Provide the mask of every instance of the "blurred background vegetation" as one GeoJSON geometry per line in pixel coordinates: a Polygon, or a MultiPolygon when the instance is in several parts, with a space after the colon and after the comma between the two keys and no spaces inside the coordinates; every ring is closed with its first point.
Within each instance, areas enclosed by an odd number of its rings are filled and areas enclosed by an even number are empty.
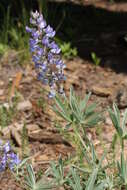
{"type": "MultiPolygon", "coordinates": [[[[10,50],[14,49],[20,56],[21,60],[28,59],[29,59],[29,47],[28,40],[29,37],[25,30],[25,26],[30,24],[29,23],[30,13],[33,9],[33,11],[38,10],[43,13],[44,16],[48,23],[58,32],[61,27],[66,16],[66,12],[63,5],[61,9],[58,4],[49,3],[48,0],[1,0],[0,3],[0,26],[1,24],[0,31],[0,57],[2,56],[10,50]],[[55,19],[58,18],[60,19],[55,19]]],[[[59,34],[56,38],[56,41],[60,44],[63,54],[66,58],[77,55],[77,51],[76,48],[72,48],[70,43],[67,38],[63,40],[63,38],[62,37],[62,41],[60,37],[61,36],[60,32],[59,34]]],[[[71,37],[71,30],[68,26],[66,30],[68,30],[70,34],[71,37]]]]}

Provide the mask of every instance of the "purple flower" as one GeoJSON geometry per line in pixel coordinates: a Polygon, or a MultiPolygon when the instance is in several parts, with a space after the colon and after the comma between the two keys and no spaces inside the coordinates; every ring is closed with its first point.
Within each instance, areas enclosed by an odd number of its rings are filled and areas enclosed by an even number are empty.
{"type": "Polygon", "coordinates": [[[36,11],[34,14],[32,11],[31,15],[30,22],[32,26],[30,29],[27,25],[26,30],[31,36],[29,41],[30,49],[30,50],[32,54],[32,60],[35,64],[35,68],[37,72],[37,76],[38,80],[41,80],[43,84],[49,85],[50,89],[49,96],[51,98],[55,96],[56,92],[56,89],[61,95],[63,91],[64,90],[60,90],[61,88],[62,82],[65,78],[63,72],[64,67],[65,69],[65,65],[61,59],[61,55],[60,54],[61,50],[58,45],[57,45],[53,39],[56,33],[50,25],[47,25],[45,19],[44,19],[42,14],[40,14],[36,11]]]}
{"type": "Polygon", "coordinates": [[[30,33],[32,32],[32,28],[31,28],[27,26],[26,25],[26,30],[29,34],[30,33]]]}
{"type": "Polygon", "coordinates": [[[53,29],[53,28],[48,25],[46,29],[44,29],[44,33],[45,32],[47,37],[51,37],[51,38],[55,36],[56,33],[53,29]]]}
{"type": "Polygon", "coordinates": [[[38,31],[34,30],[32,32],[32,36],[35,40],[38,39],[39,35],[39,31],[37,30],[38,31]]]}
{"type": "Polygon", "coordinates": [[[62,60],[57,60],[56,62],[56,66],[58,69],[62,69],[66,68],[66,66],[63,62],[62,60]]]}
{"type": "Polygon", "coordinates": [[[39,13],[37,11],[35,12],[31,12],[32,17],[35,19],[37,19],[39,17],[39,13]]]}
{"type": "Polygon", "coordinates": [[[55,97],[56,93],[55,94],[55,90],[51,90],[48,95],[49,98],[51,98],[55,97]]]}
{"type": "Polygon", "coordinates": [[[4,147],[4,152],[7,153],[11,150],[11,147],[10,142],[8,142],[4,145],[3,149],[4,147]]]}
{"type": "Polygon", "coordinates": [[[8,168],[12,169],[21,162],[20,161],[20,160],[18,156],[13,152],[9,141],[4,144],[2,141],[0,145],[1,146],[0,153],[0,172],[4,171],[7,167],[8,168]]]}
{"type": "Polygon", "coordinates": [[[41,64],[40,68],[45,72],[47,68],[47,62],[45,60],[45,62],[41,64]]]}
{"type": "Polygon", "coordinates": [[[40,61],[40,57],[36,55],[33,55],[32,57],[32,61],[35,62],[36,62],[40,61]]]}
{"type": "Polygon", "coordinates": [[[44,29],[46,26],[46,21],[44,20],[42,15],[41,14],[37,20],[38,25],[40,29],[44,29]]]}
{"type": "Polygon", "coordinates": [[[9,154],[8,155],[8,167],[12,170],[13,170],[15,166],[19,165],[21,161],[18,156],[18,155],[13,152],[9,154]]]}
{"type": "Polygon", "coordinates": [[[55,42],[53,42],[48,46],[52,49],[50,51],[52,52],[50,53],[59,54],[61,50],[55,42]]]}
{"type": "Polygon", "coordinates": [[[48,47],[49,45],[49,38],[46,36],[45,35],[42,39],[42,44],[48,47]]]}

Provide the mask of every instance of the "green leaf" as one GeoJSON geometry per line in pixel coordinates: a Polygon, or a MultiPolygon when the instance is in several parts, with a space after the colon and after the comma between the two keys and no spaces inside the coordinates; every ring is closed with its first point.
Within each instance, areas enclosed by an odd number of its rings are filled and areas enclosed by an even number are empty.
{"type": "Polygon", "coordinates": [[[58,105],[59,110],[55,107],[54,106],[54,111],[58,114],[63,118],[69,122],[72,122],[69,116],[70,115],[67,110],[65,106],[62,102],[59,97],[56,96],[55,99],[57,107],[58,105]]]}
{"type": "Polygon", "coordinates": [[[126,127],[127,114],[127,108],[124,113],[124,116],[122,122],[122,128],[124,132],[126,127]]]}
{"type": "Polygon", "coordinates": [[[92,103],[94,104],[89,105],[86,110],[85,109],[84,115],[87,117],[92,115],[96,108],[96,103],[92,103]]]}
{"type": "Polygon", "coordinates": [[[26,168],[27,170],[28,176],[27,174],[24,178],[25,182],[25,184],[29,190],[45,190],[52,189],[53,185],[52,183],[49,183],[49,180],[47,183],[42,179],[36,182],[36,179],[34,171],[32,165],[28,164],[26,168]]]}
{"type": "Polygon", "coordinates": [[[82,185],[81,187],[80,177],[77,173],[75,169],[71,169],[70,175],[71,174],[72,175],[72,179],[70,178],[68,178],[69,185],[71,186],[73,190],[83,190],[82,185]]]}
{"type": "Polygon", "coordinates": [[[74,93],[72,86],[70,89],[70,104],[71,110],[72,110],[75,117],[77,121],[80,121],[81,119],[81,113],[79,108],[78,103],[76,99],[76,97],[74,93]]]}
{"type": "Polygon", "coordinates": [[[96,190],[103,190],[107,188],[105,187],[107,184],[105,180],[103,181],[93,189],[96,190]]]}
{"type": "Polygon", "coordinates": [[[98,172],[98,168],[95,168],[92,173],[88,180],[88,182],[87,182],[85,190],[94,190],[95,183],[97,176],[98,172]]]}
{"type": "Polygon", "coordinates": [[[88,127],[93,127],[100,121],[101,121],[100,113],[93,113],[93,115],[92,113],[90,117],[89,115],[89,117],[85,119],[84,124],[88,127]]]}
{"type": "Polygon", "coordinates": [[[120,137],[122,137],[123,133],[122,128],[120,126],[120,119],[119,112],[116,108],[115,110],[116,106],[114,104],[114,112],[109,108],[108,112],[109,112],[110,117],[112,121],[113,125],[115,128],[120,137]]]}
{"type": "Polygon", "coordinates": [[[113,109],[117,120],[119,127],[120,125],[120,112],[116,104],[114,102],[113,107],[113,109]]]}
{"type": "Polygon", "coordinates": [[[85,98],[81,101],[80,102],[79,106],[80,112],[84,111],[85,110],[89,99],[91,95],[91,92],[85,96],[85,98]]]}
{"type": "Polygon", "coordinates": [[[25,176],[25,182],[29,187],[34,188],[36,183],[35,175],[33,169],[32,165],[27,165],[26,170],[27,168],[28,176],[25,176]]]}

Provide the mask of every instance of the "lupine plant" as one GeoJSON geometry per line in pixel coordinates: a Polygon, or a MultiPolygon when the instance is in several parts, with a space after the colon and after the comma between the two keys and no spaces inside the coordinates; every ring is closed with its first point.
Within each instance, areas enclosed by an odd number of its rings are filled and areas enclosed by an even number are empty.
{"type": "MultiPolygon", "coordinates": [[[[117,106],[113,103],[113,110],[109,107],[109,114],[120,141],[121,145],[121,161],[116,161],[112,155],[112,159],[108,160],[110,150],[105,150],[101,157],[97,155],[92,141],[89,137],[87,132],[88,128],[100,126],[103,119],[102,113],[98,112],[96,104],[89,104],[90,93],[86,95],[83,99],[77,96],[72,87],[70,89],[70,94],[67,98],[63,90],[63,85],[62,83],[65,79],[63,71],[65,67],[60,55],[60,49],[54,40],[55,32],[52,27],[48,25],[42,15],[36,11],[35,13],[31,13],[30,24],[31,22],[31,27],[26,26],[26,31],[31,34],[30,42],[30,50],[37,74],[39,80],[50,87],[49,98],[53,98],[54,102],[53,110],[61,120],[55,123],[58,130],[64,139],[75,148],[75,152],[70,156],[63,160],[60,156],[59,162],[51,162],[50,166],[39,181],[37,180],[37,176],[31,164],[26,163],[27,160],[20,161],[17,155],[13,152],[9,142],[5,143],[1,142],[0,147],[1,154],[0,159],[0,171],[2,171],[9,167],[16,176],[16,178],[19,182],[22,176],[22,180],[23,188],[27,190],[35,190],[60,189],[62,186],[62,189],[79,190],[122,190],[127,189],[127,162],[124,156],[124,142],[127,138],[126,122],[127,118],[127,109],[125,112],[121,123],[120,111],[117,106]],[[107,160],[106,164],[104,164],[104,160],[107,160]]],[[[112,143],[117,143],[113,138],[112,143]]]]}
{"type": "Polygon", "coordinates": [[[111,119],[114,127],[115,127],[117,134],[117,135],[119,138],[121,145],[122,152],[124,149],[124,142],[127,138],[127,131],[126,127],[127,115],[127,108],[125,111],[122,121],[121,120],[120,115],[120,111],[115,103],[113,105],[113,111],[110,107],[109,110],[110,117],[111,119]]]}
{"type": "Polygon", "coordinates": [[[62,60],[60,54],[61,50],[55,42],[54,39],[55,33],[56,33],[51,26],[47,24],[42,14],[40,14],[36,11],[34,14],[32,11],[31,15],[30,22],[32,26],[31,27],[26,26],[26,31],[31,34],[31,37],[29,41],[30,46],[30,50],[32,54],[32,59],[35,64],[35,68],[37,72],[38,78],[38,79],[42,81],[43,84],[47,84],[50,88],[49,97],[51,98],[55,96],[56,92],[56,88],[58,88],[58,92],[62,94],[64,93],[63,88],[61,84],[65,79],[65,78],[63,71],[64,67],[65,69],[65,65],[62,60]]]}
{"type": "Polygon", "coordinates": [[[98,124],[101,120],[101,115],[100,113],[96,111],[96,104],[94,104],[88,105],[88,101],[90,96],[90,94],[86,95],[84,99],[80,99],[77,97],[76,96],[72,88],[70,88],[70,95],[69,100],[68,100],[65,95],[64,97],[61,101],[60,97],[56,96],[55,98],[56,106],[54,106],[54,110],[58,116],[60,116],[65,122],[64,126],[58,126],[58,128],[61,134],[69,141],[75,146],[76,150],[76,155],[80,157],[78,158],[81,159],[85,156],[86,160],[88,161],[92,160],[89,157],[89,150],[92,146],[86,134],[87,134],[86,131],[87,128],[93,127],[98,124]]]}
{"type": "Polygon", "coordinates": [[[17,154],[15,154],[11,147],[11,146],[9,141],[5,143],[2,141],[0,141],[0,172],[1,172],[8,168],[12,170],[16,169],[15,168],[15,166],[17,166],[20,162],[20,160],[17,154]]]}

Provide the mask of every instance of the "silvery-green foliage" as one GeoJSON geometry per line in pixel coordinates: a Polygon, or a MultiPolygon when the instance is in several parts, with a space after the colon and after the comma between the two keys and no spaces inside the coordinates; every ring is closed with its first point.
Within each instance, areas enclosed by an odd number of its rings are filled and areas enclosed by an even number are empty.
{"type": "Polygon", "coordinates": [[[113,125],[115,128],[120,138],[125,139],[127,139],[127,131],[126,127],[127,115],[127,109],[125,110],[124,115],[122,120],[121,122],[120,115],[120,111],[115,103],[113,105],[113,111],[110,107],[109,110],[109,114],[112,121],[113,125]]]}
{"type": "Polygon", "coordinates": [[[119,175],[122,180],[125,186],[126,184],[127,186],[127,160],[124,159],[124,155],[122,151],[121,156],[121,161],[119,162],[117,162],[118,172],[119,170],[119,175]]]}
{"type": "Polygon", "coordinates": [[[32,165],[30,165],[28,164],[26,168],[27,170],[27,175],[24,177],[25,183],[26,188],[30,190],[43,190],[52,189],[53,187],[53,185],[51,183],[47,182],[42,179],[38,181],[36,181],[36,178],[35,173],[33,169],[32,165]]]}
{"type": "Polygon", "coordinates": [[[62,159],[60,158],[59,157],[58,163],[56,163],[52,161],[50,164],[50,168],[47,170],[46,175],[48,176],[52,176],[53,182],[56,186],[60,186],[64,185],[64,182],[65,184],[68,178],[68,176],[65,176],[64,168],[64,164],[62,159]]]}
{"type": "Polygon", "coordinates": [[[104,152],[100,160],[98,160],[98,164],[94,165],[94,166],[90,175],[87,181],[85,190],[92,190],[97,189],[97,183],[99,175],[102,175],[103,171],[104,172],[102,168],[102,163],[106,155],[106,152],[104,152]]]}
{"type": "Polygon", "coordinates": [[[77,169],[71,168],[70,171],[70,177],[68,179],[69,187],[70,185],[71,189],[76,190],[83,190],[83,185],[81,185],[81,178],[78,174],[76,170],[77,169]]]}
{"type": "Polygon", "coordinates": [[[96,190],[108,190],[106,189],[111,190],[116,190],[114,188],[113,177],[111,176],[107,176],[107,175],[103,178],[105,179],[99,180],[101,181],[97,183],[99,184],[93,189],[96,190]]]}
{"type": "Polygon", "coordinates": [[[68,127],[73,123],[74,124],[82,125],[86,127],[92,127],[96,125],[102,118],[100,112],[97,112],[96,108],[96,104],[87,105],[90,97],[90,93],[86,95],[84,99],[80,99],[80,98],[76,96],[73,90],[73,88],[70,88],[70,96],[68,100],[65,96],[63,99],[63,102],[59,96],[55,97],[56,105],[54,108],[55,112],[67,122],[69,124],[67,125],[68,127]]]}
{"type": "Polygon", "coordinates": [[[24,176],[25,168],[26,164],[29,159],[30,158],[26,158],[22,160],[19,164],[15,166],[14,171],[15,172],[12,171],[13,174],[16,179],[16,180],[20,180],[21,179],[19,178],[24,176]]]}

